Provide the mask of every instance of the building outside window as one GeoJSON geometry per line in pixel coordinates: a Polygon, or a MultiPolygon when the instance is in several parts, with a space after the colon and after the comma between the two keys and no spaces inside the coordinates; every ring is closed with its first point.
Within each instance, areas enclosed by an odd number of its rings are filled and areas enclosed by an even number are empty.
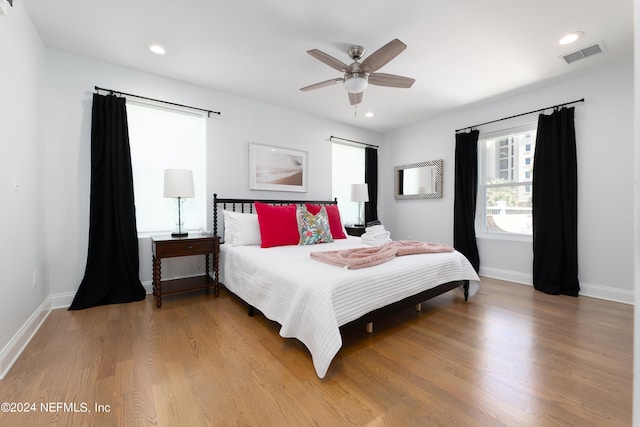
{"type": "Polygon", "coordinates": [[[478,162],[479,183],[478,190],[478,209],[476,217],[477,229],[479,234],[521,235],[532,235],[532,186],[533,166],[532,157],[535,149],[536,129],[535,124],[524,127],[481,135],[479,139],[478,162]]]}

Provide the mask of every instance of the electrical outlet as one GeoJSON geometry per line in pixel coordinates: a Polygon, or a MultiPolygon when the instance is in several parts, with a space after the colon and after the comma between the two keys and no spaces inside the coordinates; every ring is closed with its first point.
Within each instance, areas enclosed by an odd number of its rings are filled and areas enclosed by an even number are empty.
{"type": "Polygon", "coordinates": [[[34,289],[37,285],[38,281],[38,272],[37,270],[33,270],[32,275],[32,285],[34,289]]]}

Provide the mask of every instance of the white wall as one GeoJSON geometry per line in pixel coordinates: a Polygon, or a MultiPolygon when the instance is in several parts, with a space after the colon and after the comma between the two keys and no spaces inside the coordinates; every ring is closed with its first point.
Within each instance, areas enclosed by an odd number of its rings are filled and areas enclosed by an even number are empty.
{"type": "Polygon", "coordinates": [[[43,307],[49,294],[43,271],[45,260],[43,226],[44,212],[42,200],[44,116],[43,101],[46,97],[44,81],[44,47],[33,27],[22,3],[15,1],[14,8],[9,7],[7,16],[0,15],[0,113],[0,234],[0,343],[0,378],[2,378],[28,337],[45,317],[48,308],[43,307]],[[14,191],[14,181],[18,186],[18,191],[14,191]],[[34,286],[34,271],[36,278],[34,286]]]}
{"type": "MultiPolygon", "coordinates": [[[[214,192],[223,197],[289,198],[294,199],[331,199],[331,144],[327,139],[332,135],[378,144],[383,140],[380,134],[344,125],[273,106],[94,60],[54,50],[47,50],[47,86],[48,90],[46,154],[46,225],[48,270],[51,292],[55,297],[54,305],[69,304],[84,274],[88,240],[89,214],[91,97],[96,86],[218,111],[222,113],[220,117],[214,115],[208,121],[207,137],[208,193],[212,198],[214,192]],[[309,181],[307,193],[250,191],[248,180],[248,142],[305,150],[308,154],[309,181]]],[[[204,270],[203,256],[190,259],[171,259],[163,261],[163,278],[192,274],[199,269],[204,270]]],[[[140,239],[141,281],[151,282],[151,244],[149,239],[140,239]]],[[[212,220],[210,212],[207,224],[211,228],[212,220]]],[[[208,212],[212,211],[210,199],[208,212]]]]}
{"type": "MultiPolygon", "coordinates": [[[[453,243],[453,202],[455,129],[583,98],[586,102],[575,105],[575,116],[578,164],[578,186],[579,278],[583,294],[632,303],[633,299],[633,240],[631,231],[633,224],[633,63],[629,62],[617,66],[510,97],[474,107],[386,134],[380,180],[384,185],[381,202],[384,207],[385,224],[395,239],[408,238],[453,243]],[[397,165],[440,158],[444,159],[444,198],[439,200],[397,201],[393,195],[393,167],[397,165]]],[[[532,280],[532,243],[479,238],[481,274],[531,284],[532,280]]],[[[538,116],[532,115],[479,128],[481,133],[504,127],[508,128],[527,122],[536,122],[538,116]]]]}

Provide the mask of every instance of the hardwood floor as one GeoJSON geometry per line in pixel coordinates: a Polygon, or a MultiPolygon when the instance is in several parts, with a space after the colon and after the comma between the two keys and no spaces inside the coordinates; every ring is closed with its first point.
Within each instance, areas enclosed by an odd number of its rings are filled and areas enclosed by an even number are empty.
{"type": "Polygon", "coordinates": [[[369,336],[360,324],[343,328],[343,345],[324,379],[317,378],[307,349],[297,340],[280,338],[277,325],[259,314],[248,318],[244,304],[223,289],[218,299],[200,292],[166,297],[159,311],[150,295],[144,302],[98,307],[81,311],[54,310],[0,385],[1,400],[36,409],[27,413],[0,413],[0,426],[53,425],[73,426],[146,425],[173,426],[227,425],[414,426],[630,426],[632,417],[632,352],[633,306],[582,297],[551,296],[534,291],[532,287],[484,278],[479,292],[466,303],[460,296],[450,293],[423,304],[422,313],[408,307],[378,322],[369,336]]]}

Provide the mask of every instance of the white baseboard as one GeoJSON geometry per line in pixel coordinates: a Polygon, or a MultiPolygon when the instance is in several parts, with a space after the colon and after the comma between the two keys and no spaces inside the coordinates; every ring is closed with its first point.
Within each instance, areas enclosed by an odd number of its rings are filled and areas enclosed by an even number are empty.
{"type": "Polygon", "coordinates": [[[522,284],[531,285],[533,284],[533,280],[532,275],[519,272],[501,269],[480,266],[480,270],[479,275],[491,278],[513,282],[522,284]]]}
{"type": "Polygon", "coordinates": [[[151,281],[144,281],[146,282],[141,282],[146,291],[147,294],[152,294],[153,292],[153,282],[151,281]]]}
{"type": "Polygon", "coordinates": [[[634,304],[634,292],[630,291],[586,283],[580,281],[580,295],[592,297],[610,301],[628,304],[634,304]]]}
{"type": "MultiPolygon", "coordinates": [[[[10,369],[53,309],[69,308],[75,296],[75,292],[51,295],[46,298],[4,348],[0,352],[0,379],[1,381],[10,369]]],[[[152,293],[152,281],[142,283],[148,295],[152,293]]]]}
{"type": "Polygon", "coordinates": [[[47,297],[39,307],[34,312],[20,329],[16,333],[3,349],[0,352],[0,380],[2,380],[8,372],[48,316],[52,309],[51,304],[51,298],[47,297]]]}
{"type": "MultiPolygon", "coordinates": [[[[75,296],[75,292],[70,293],[66,293],[51,295],[50,297],[51,301],[52,309],[67,308],[71,305],[75,296]]],[[[152,280],[147,282],[142,282],[143,287],[144,287],[147,294],[152,294],[152,280]]]]}
{"type": "MultiPolygon", "coordinates": [[[[581,282],[579,295],[628,304],[634,304],[634,292],[625,290],[598,285],[581,282]]],[[[518,272],[481,266],[479,274],[481,276],[502,280],[533,286],[533,279],[532,275],[518,272]]]]}
{"type": "Polygon", "coordinates": [[[67,308],[71,305],[75,296],[75,292],[71,292],[69,293],[56,294],[50,296],[52,305],[52,309],[67,308]]]}

